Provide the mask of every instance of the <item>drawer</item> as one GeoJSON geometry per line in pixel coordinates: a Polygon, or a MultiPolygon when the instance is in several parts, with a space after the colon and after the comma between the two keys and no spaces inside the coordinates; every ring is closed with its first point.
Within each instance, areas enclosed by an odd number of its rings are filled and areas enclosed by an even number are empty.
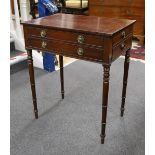
{"type": "Polygon", "coordinates": [[[102,62],[103,60],[103,49],[101,48],[95,48],[91,46],[81,45],[60,41],[53,40],[39,39],[35,38],[31,38],[27,40],[26,41],[26,48],[29,49],[29,48],[33,49],[37,49],[43,51],[50,51],[57,54],[61,54],[67,56],[69,56],[75,58],[82,59],[86,59],[92,61],[97,61],[102,62]]]}
{"type": "Polygon", "coordinates": [[[113,47],[112,61],[114,61],[115,60],[127,50],[130,48],[131,48],[132,42],[132,36],[130,36],[118,44],[113,47]]]}
{"type": "Polygon", "coordinates": [[[103,38],[101,36],[85,34],[81,33],[66,32],[57,30],[46,29],[38,28],[29,27],[25,27],[25,31],[26,35],[27,38],[32,37],[37,37],[41,38],[52,39],[64,41],[75,43],[82,44],[86,44],[94,46],[98,46],[103,47],[103,38]]]}
{"type": "Polygon", "coordinates": [[[116,43],[117,45],[117,43],[122,41],[126,39],[127,38],[132,35],[133,31],[133,26],[129,26],[128,28],[122,30],[118,33],[116,33],[113,37],[113,45],[114,47],[116,43]]]}
{"type": "Polygon", "coordinates": [[[145,4],[145,0],[90,0],[89,2],[90,6],[92,4],[93,5],[97,5],[112,6],[118,6],[116,7],[124,6],[139,7],[143,7],[144,9],[145,4]]]}

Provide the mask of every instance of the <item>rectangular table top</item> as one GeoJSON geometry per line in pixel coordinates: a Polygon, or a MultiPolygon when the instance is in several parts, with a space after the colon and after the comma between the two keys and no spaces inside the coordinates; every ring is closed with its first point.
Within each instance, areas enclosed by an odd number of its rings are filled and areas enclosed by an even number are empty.
{"type": "Polygon", "coordinates": [[[129,26],[135,23],[137,21],[133,20],[123,19],[110,18],[93,16],[75,15],[69,14],[65,14],[59,13],[57,14],[40,18],[36,19],[33,19],[29,21],[24,22],[21,24],[28,25],[42,27],[58,29],[70,31],[74,31],[81,32],[96,34],[98,35],[111,36],[118,32],[124,28],[129,26]]]}

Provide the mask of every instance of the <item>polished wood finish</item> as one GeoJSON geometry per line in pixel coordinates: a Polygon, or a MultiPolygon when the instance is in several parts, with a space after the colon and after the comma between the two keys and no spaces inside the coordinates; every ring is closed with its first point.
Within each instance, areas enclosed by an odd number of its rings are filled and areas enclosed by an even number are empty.
{"type": "Polygon", "coordinates": [[[102,115],[101,130],[101,144],[104,144],[105,133],[106,123],[107,113],[108,99],[109,85],[110,69],[110,65],[104,65],[103,68],[104,68],[103,81],[103,90],[102,105],[102,115]]]}
{"type": "Polygon", "coordinates": [[[124,70],[123,83],[122,98],[121,110],[121,114],[120,114],[122,118],[124,113],[125,107],[124,109],[125,105],[126,91],[128,76],[129,65],[130,59],[130,50],[127,50],[125,55],[124,70]]]}
{"type": "Polygon", "coordinates": [[[121,52],[122,54],[128,49],[132,46],[132,35],[130,36],[124,40],[119,44],[117,44],[117,45],[113,47],[113,54],[112,61],[116,60],[120,55],[121,52]]]}
{"type": "Polygon", "coordinates": [[[35,85],[34,70],[33,65],[32,50],[27,50],[28,58],[27,57],[28,62],[29,72],[31,87],[32,95],[34,110],[35,117],[37,120],[38,116],[37,101],[36,94],[35,85]]]}
{"type": "Polygon", "coordinates": [[[126,41],[126,39],[131,37],[133,34],[132,35],[133,30],[133,27],[130,27],[126,28],[126,29],[121,31],[115,35],[114,35],[113,39],[113,43],[115,46],[118,42],[119,41],[117,40],[122,41],[125,39],[126,41]]]}
{"type": "Polygon", "coordinates": [[[145,0],[107,0],[89,0],[89,15],[99,16],[103,17],[116,18],[129,19],[133,19],[137,21],[134,27],[134,36],[138,38],[140,42],[140,43],[144,43],[145,29],[145,0]]]}
{"type": "Polygon", "coordinates": [[[63,100],[64,98],[64,79],[63,66],[63,56],[61,55],[59,55],[60,71],[60,76],[61,90],[61,94],[63,100]]]}
{"type": "Polygon", "coordinates": [[[28,48],[38,49],[37,50],[55,51],[56,54],[62,54],[66,56],[69,56],[75,58],[80,58],[84,60],[89,59],[91,61],[95,61],[102,62],[102,57],[101,57],[103,54],[103,49],[90,47],[88,46],[72,44],[61,41],[49,40],[42,40],[38,39],[34,38],[36,39],[30,40],[28,42],[29,45],[28,48]],[[83,55],[78,55],[78,49],[81,48],[82,48],[84,52],[83,55]],[[47,46],[42,47],[43,43],[47,44],[45,45],[47,46]],[[62,48],[62,43],[63,45],[63,51],[62,48]],[[93,52],[96,51],[96,53],[93,52]]]}
{"type": "Polygon", "coordinates": [[[39,37],[40,39],[41,35],[42,30],[43,31],[45,32],[45,36],[41,38],[50,39],[61,40],[62,42],[62,40],[66,42],[66,41],[70,43],[77,43],[78,36],[82,35],[84,38],[84,42],[82,43],[90,45],[98,46],[102,47],[103,45],[103,40],[101,36],[94,35],[92,40],[92,35],[80,33],[64,31],[48,29],[38,28],[33,29],[33,27],[27,27],[26,32],[27,30],[26,34],[27,32],[27,37],[39,37]]]}
{"type": "MultiPolygon", "coordinates": [[[[55,15],[41,18],[34,20],[28,21],[23,23],[24,30],[25,44],[27,50],[30,51],[33,49],[52,52],[59,54],[60,66],[60,71],[61,93],[63,99],[64,97],[64,86],[63,63],[63,56],[67,56],[75,58],[94,62],[102,64],[104,69],[103,82],[102,112],[101,133],[101,143],[104,143],[106,123],[108,100],[109,83],[110,67],[113,61],[114,61],[123,53],[127,51],[131,48],[132,40],[133,28],[134,20],[104,18],[92,16],[86,16],[63,14],[57,14],[55,15]]],[[[128,70],[128,52],[127,52],[125,61],[124,70],[124,77],[122,99],[122,108],[124,108],[125,102],[124,98],[126,95],[126,86],[128,70]]],[[[29,65],[30,76],[32,85],[34,86],[34,81],[32,67],[33,69],[33,64],[29,65]]],[[[33,86],[33,98],[36,98],[35,94],[35,90],[33,86]]],[[[36,102],[34,105],[36,106],[36,102]]]]}
{"type": "Polygon", "coordinates": [[[34,19],[31,20],[23,23],[25,29],[27,25],[28,26],[31,26],[37,28],[45,28],[54,30],[58,30],[70,32],[75,32],[87,34],[91,34],[100,36],[104,37],[102,35],[109,37],[112,36],[117,33],[121,30],[125,29],[129,26],[132,26],[135,21],[135,20],[118,19],[102,17],[89,16],[77,15],[63,14],[59,13],[57,14],[40,18],[36,20],[34,19]]]}

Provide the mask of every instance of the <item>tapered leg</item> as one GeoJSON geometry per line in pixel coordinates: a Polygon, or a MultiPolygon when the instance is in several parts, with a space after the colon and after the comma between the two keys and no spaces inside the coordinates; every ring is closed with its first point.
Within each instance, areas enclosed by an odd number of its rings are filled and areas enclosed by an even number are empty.
{"type": "Polygon", "coordinates": [[[62,99],[64,99],[64,81],[63,68],[63,56],[59,55],[60,71],[60,77],[61,87],[61,91],[62,99]]]}
{"type": "Polygon", "coordinates": [[[107,66],[102,66],[104,67],[104,71],[103,84],[103,89],[102,104],[102,115],[101,130],[101,144],[104,144],[105,135],[106,123],[107,112],[108,100],[109,85],[110,69],[110,65],[105,65],[107,66]]]}
{"type": "Polygon", "coordinates": [[[129,68],[130,56],[130,50],[127,50],[125,55],[124,70],[123,82],[122,97],[121,111],[120,115],[122,116],[120,117],[123,117],[125,108],[124,109],[125,105],[126,91],[127,86],[128,72],[129,68]]]}
{"type": "Polygon", "coordinates": [[[34,110],[35,117],[37,120],[38,116],[37,101],[36,97],[35,82],[34,74],[33,61],[32,54],[32,50],[27,50],[28,56],[28,62],[29,74],[31,86],[32,95],[34,110]]]}

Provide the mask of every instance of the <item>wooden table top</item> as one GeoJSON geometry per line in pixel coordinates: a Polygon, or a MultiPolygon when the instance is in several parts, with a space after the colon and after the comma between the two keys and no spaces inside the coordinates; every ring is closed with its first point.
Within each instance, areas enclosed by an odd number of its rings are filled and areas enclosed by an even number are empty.
{"type": "Polygon", "coordinates": [[[58,29],[72,31],[82,32],[96,34],[100,35],[111,36],[118,32],[124,28],[135,23],[137,21],[133,20],[122,19],[110,18],[103,17],[89,16],[78,15],[66,14],[59,13],[54,15],[53,15],[27,21],[22,23],[22,24],[27,25],[42,27],[58,29]]]}

